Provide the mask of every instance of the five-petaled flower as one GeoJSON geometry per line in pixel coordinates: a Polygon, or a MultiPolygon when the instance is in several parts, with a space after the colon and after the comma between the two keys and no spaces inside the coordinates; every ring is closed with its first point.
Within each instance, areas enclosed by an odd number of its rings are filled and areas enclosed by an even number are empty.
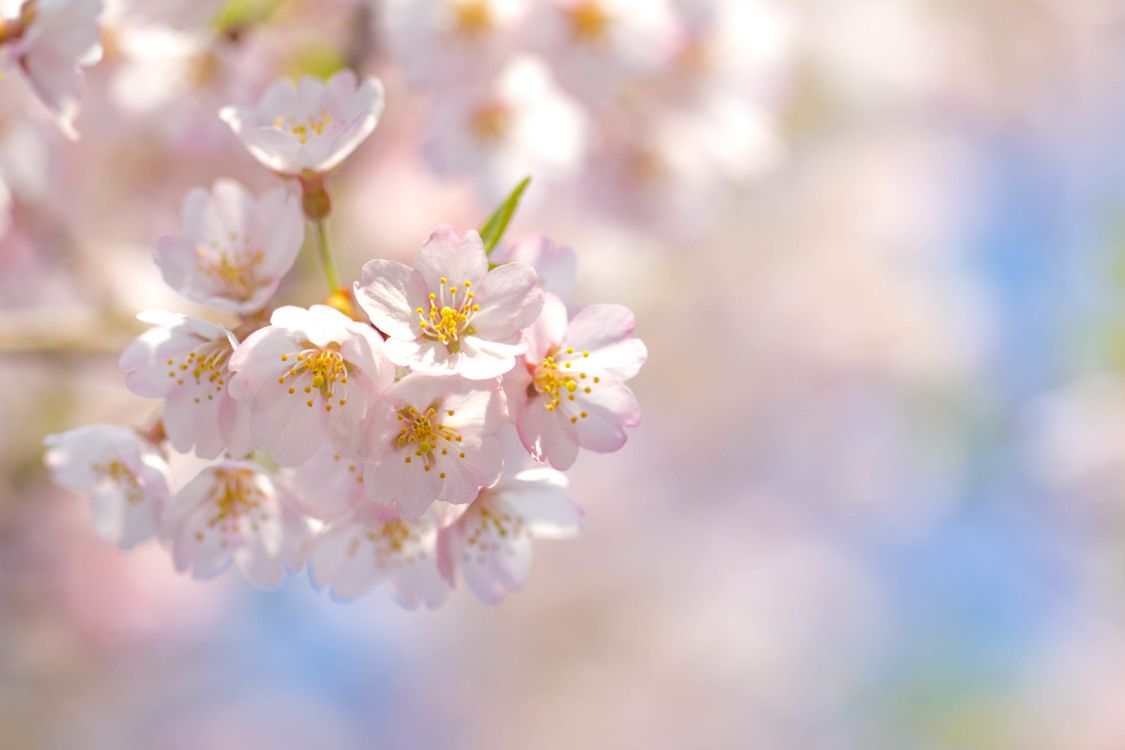
{"type": "Polygon", "coordinates": [[[492,486],[499,480],[503,463],[496,433],[504,424],[505,411],[503,394],[497,381],[475,382],[460,378],[411,374],[392,386],[372,409],[359,449],[366,460],[364,478],[369,497],[381,504],[397,503],[403,518],[418,518],[436,501],[466,505],[475,498],[480,489],[492,486]]]}
{"type": "Polygon", "coordinates": [[[414,609],[421,605],[431,608],[440,606],[447,599],[450,588],[437,567],[437,540],[441,514],[433,509],[416,519],[401,519],[393,506],[359,508],[331,522],[312,542],[309,560],[311,577],[318,587],[328,588],[334,598],[345,601],[354,599],[383,584],[391,596],[403,607],[414,609]]]}
{"type": "Polygon", "coordinates": [[[369,77],[360,84],[352,71],[343,69],[326,82],[307,76],[295,82],[283,78],[267,90],[255,107],[225,107],[220,114],[254,157],[268,168],[282,175],[299,176],[327,173],[345,160],[374,130],[384,107],[383,85],[376,77],[369,77]]]}
{"type": "Polygon", "coordinates": [[[210,578],[222,572],[233,563],[248,580],[263,588],[272,588],[281,584],[287,572],[296,572],[304,564],[304,550],[310,530],[308,524],[295,508],[293,499],[284,487],[274,481],[255,464],[236,461],[223,461],[205,468],[182,488],[171,500],[164,520],[164,534],[171,544],[174,563],[178,571],[190,571],[195,578],[210,578]]]}
{"type": "Polygon", "coordinates": [[[510,371],[527,346],[519,342],[519,333],[537,318],[544,302],[534,269],[522,263],[508,263],[491,270],[479,234],[473,230],[459,236],[450,226],[437,229],[417,253],[414,269],[394,261],[372,260],[363,267],[362,280],[355,285],[356,298],[378,328],[388,336],[387,355],[397,364],[428,374],[457,374],[472,380],[489,380],[510,371]]]}
{"type": "Polygon", "coordinates": [[[90,425],[45,436],[46,464],[57,483],[72,490],[88,494],[91,499],[95,532],[104,541],[128,549],[158,533],[161,516],[169,495],[169,477],[167,463],[156,447],[129,428],[111,425],[90,425]]]}
{"type": "Polygon", "coordinates": [[[210,192],[199,187],[190,191],[183,202],[182,234],[164,236],[157,241],[156,262],[168,284],[192,301],[208,304],[225,311],[246,314],[260,310],[273,295],[296,259],[304,239],[304,225],[298,193],[289,186],[278,187],[257,199],[235,180],[216,180],[210,192]]]}
{"type": "Polygon", "coordinates": [[[228,388],[234,399],[251,404],[250,431],[253,446],[265,450],[279,466],[299,466],[312,457],[327,437],[338,449],[349,450],[371,405],[394,378],[394,367],[383,356],[383,341],[369,325],[358,323],[329,306],[315,305],[309,309],[287,306],[274,310],[270,325],[251,334],[231,357],[229,367],[235,374],[228,388]]]}
{"type": "Polygon", "coordinates": [[[559,470],[569,468],[575,461],[579,446],[602,454],[619,450],[627,440],[626,429],[635,427],[640,421],[640,409],[632,392],[624,383],[636,375],[648,355],[644,343],[632,336],[636,324],[632,313],[621,305],[589,305],[568,322],[567,308],[559,297],[548,294],[541,317],[523,335],[528,347],[524,366],[515,368],[504,380],[510,413],[525,447],[537,460],[547,462],[559,470]]]}
{"type": "Polygon", "coordinates": [[[82,80],[81,68],[94,65],[102,58],[98,21],[103,9],[102,0],[24,0],[17,19],[0,19],[0,74],[15,71],[22,73],[39,99],[43,102],[65,135],[73,140],[77,138],[74,121],[78,111],[79,90],[82,80]]]}
{"type": "Polygon", "coordinates": [[[491,489],[484,489],[462,515],[442,530],[438,543],[439,566],[448,583],[453,586],[457,571],[477,597],[486,603],[497,604],[507,592],[515,592],[522,588],[529,574],[533,538],[561,539],[575,536],[580,529],[583,513],[566,494],[567,479],[559,472],[545,466],[526,470],[505,479],[491,489]]]}
{"type": "Polygon", "coordinates": [[[165,433],[174,448],[182,453],[194,450],[200,457],[212,459],[225,450],[235,457],[242,457],[249,452],[249,406],[235,401],[229,394],[228,385],[232,375],[227,365],[239,342],[231,332],[215,324],[178,314],[161,311],[150,311],[139,315],[139,319],[155,326],[134,340],[123,352],[118,363],[121,370],[126,373],[126,386],[137,395],[164,400],[162,415],[165,433]]]}

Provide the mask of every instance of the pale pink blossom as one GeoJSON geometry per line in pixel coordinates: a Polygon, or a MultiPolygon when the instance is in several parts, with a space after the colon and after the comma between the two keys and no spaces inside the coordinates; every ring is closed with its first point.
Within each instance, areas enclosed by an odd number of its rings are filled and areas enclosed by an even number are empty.
{"type": "Polygon", "coordinates": [[[194,451],[202,458],[214,458],[225,450],[233,456],[241,458],[249,452],[249,405],[236,402],[227,391],[232,376],[228,361],[239,343],[231,332],[215,324],[178,314],[159,311],[150,311],[137,316],[140,320],[155,325],[127,346],[118,361],[120,369],[126,373],[126,386],[136,395],[164,400],[162,415],[165,433],[173,447],[180,452],[194,451]]]}
{"type": "Polygon", "coordinates": [[[287,572],[296,572],[303,564],[303,552],[310,530],[307,522],[297,511],[288,492],[255,464],[237,461],[224,461],[205,468],[183,487],[171,500],[165,515],[164,532],[171,545],[176,569],[200,579],[210,578],[222,572],[233,563],[248,580],[263,588],[272,588],[281,584],[287,572]]]}
{"type": "Polygon", "coordinates": [[[440,569],[451,586],[458,573],[475,595],[485,603],[498,604],[507,592],[515,592],[522,588],[529,575],[533,538],[561,539],[575,536],[580,529],[583,513],[566,494],[567,479],[557,470],[541,467],[526,470],[504,479],[492,489],[485,489],[457,520],[442,530],[438,542],[440,569]]]}
{"type": "Polygon", "coordinates": [[[388,336],[387,354],[396,364],[431,374],[458,374],[471,380],[487,380],[501,375],[514,367],[516,359],[527,347],[519,341],[520,332],[535,320],[541,310],[543,293],[536,285],[537,278],[534,269],[522,263],[508,263],[491,270],[479,234],[471,230],[460,236],[450,226],[437,229],[418,252],[414,269],[392,260],[372,260],[363,267],[362,280],[354,285],[356,298],[376,326],[388,336]]]}
{"type": "Polygon", "coordinates": [[[285,472],[284,480],[293,490],[302,512],[316,519],[329,521],[347,514],[352,509],[370,505],[364,483],[363,460],[339,448],[326,441],[306,463],[285,472]]]}
{"type": "Polygon", "coordinates": [[[438,569],[436,549],[440,514],[434,509],[415,519],[400,518],[394,506],[359,508],[331,522],[312,542],[309,556],[310,572],[315,586],[328,589],[335,599],[345,601],[354,599],[382,585],[399,604],[408,609],[415,609],[421,605],[431,608],[439,607],[447,599],[450,588],[438,569]]]}
{"type": "Polygon", "coordinates": [[[157,241],[156,262],[168,284],[192,301],[208,304],[226,311],[245,314],[259,310],[268,302],[295,261],[304,240],[304,223],[298,192],[289,186],[279,187],[257,198],[235,180],[219,179],[210,191],[195,187],[184,200],[181,234],[164,236],[157,241]]]}
{"type": "Polygon", "coordinates": [[[73,123],[78,111],[79,90],[82,82],[81,68],[95,65],[101,58],[98,21],[103,9],[102,0],[27,0],[20,6],[18,18],[0,18],[0,43],[7,34],[11,36],[0,48],[0,73],[20,72],[67,136],[73,139],[78,137],[73,123]]]}
{"type": "Polygon", "coordinates": [[[233,398],[251,404],[250,425],[252,446],[265,450],[279,466],[298,466],[308,460],[327,438],[340,449],[349,449],[361,422],[381,391],[394,380],[394,367],[383,356],[383,341],[371,326],[359,323],[330,307],[316,304],[309,309],[288,306],[275,309],[269,326],[252,333],[231,357],[229,367],[235,374],[229,386],[233,398]]]}
{"type": "Polygon", "coordinates": [[[379,33],[383,34],[392,53],[412,82],[437,89],[444,93],[488,81],[513,53],[521,40],[520,28],[529,10],[527,0],[433,0],[426,2],[411,0],[390,0],[384,4],[384,11],[379,20],[379,33]]]}
{"type": "Polygon", "coordinates": [[[518,262],[526,264],[534,268],[539,278],[539,284],[544,291],[564,296],[571,292],[577,280],[578,270],[578,259],[576,253],[572,247],[557,244],[548,237],[541,235],[533,235],[513,244],[500,244],[490,256],[490,261],[498,265],[508,262],[518,262]]]}
{"type": "Polygon", "coordinates": [[[664,0],[549,0],[531,31],[533,48],[551,62],[556,76],[563,86],[592,105],[598,107],[611,103],[624,92],[627,84],[638,76],[656,71],[671,58],[679,31],[669,3],[664,0]]]}
{"type": "Polygon", "coordinates": [[[169,477],[167,463],[156,447],[129,428],[111,425],[90,425],[46,436],[43,441],[46,448],[45,462],[55,482],[71,490],[88,494],[91,499],[95,533],[104,541],[127,550],[160,532],[160,518],[169,499],[169,477]]]}
{"type": "Polygon", "coordinates": [[[463,505],[471,502],[481,488],[490,487],[499,480],[502,467],[501,449],[495,433],[505,424],[504,398],[497,381],[469,381],[461,378],[410,374],[390,388],[373,408],[359,447],[366,461],[364,478],[369,498],[385,506],[396,502],[404,518],[420,517],[436,500],[463,505]]]}
{"type": "Polygon", "coordinates": [[[548,295],[540,318],[523,335],[528,345],[524,366],[516,367],[504,380],[510,413],[525,447],[536,460],[547,462],[559,470],[569,468],[575,461],[579,447],[603,454],[621,449],[627,439],[626,429],[638,426],[641,411],[631,390],[624,383],[638,373],[648,354],[644,344],[632,335],[636,325],[632,312],[620,305],[589,305],[568,322],[566,306],[556,295],[548,295]]]}
{"type": "Polygon", "coordinates": [[[587,148],[589,124],[586,114],[573,97],[559,88],[544,61],[525,56],[514,59],[487,87],[468,87],[453,91],[436,101],[424,147],[428,159],[440,173],[458,176],[468,174],[476,180],[486,196],[496,199],[506,194],[516,182],[531,173],[539,180],[557,181],[574,175],[580,167],[587,148]]]}
{"type": "Polygon", "coordinates": [[[295,82],[283,78],[267,90],[255,107],[225,107],[220,114],[254,157],[265,166],[280,174],[294,176],[326,173],[341,164],[374,130],[384,107],[383,85],[376,77],[369,77],[359,84],[353,71],[343,69],[326,82],[307,76],[295,82]]]}

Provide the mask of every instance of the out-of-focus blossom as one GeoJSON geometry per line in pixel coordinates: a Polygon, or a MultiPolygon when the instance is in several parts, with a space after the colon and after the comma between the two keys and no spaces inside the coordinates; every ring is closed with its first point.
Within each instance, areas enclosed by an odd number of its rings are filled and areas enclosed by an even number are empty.
{"type": "Polygon", "coordinates": [[[364,485],[363,470],[363,461],[346,451],[342,451],[326,441],[311,459],[299,466],[285,472],[283,480],[291,487],[302,512],[316,519],[330,521],[345,515],[352,509],[371,504],[364,485]]]}
{"type": "Polygon", "coordinates": [[[548,237],[541,235],[534,235],[513,244],[503,244],[497,247],[490,256],[490,261],[498,265],[510,262],[524,263],[534,268],[539,278],[539,284],[544,291],[564,296],[570,293],[576,283],[578,272],[578,258],[573,248],[557,244],[548,237]]]}
{"type": "Polygon", "coordinates": [[[359,448],[366,459],[364,478],[369,497],[385,506],[395,502],[404,518],[420,517],[436,500],[463,505],[471,502],[481,488],[491,487],[499,480],[502,467],[501,449],[495,433],[504,425],[504,398],[497,381],[475,382],[456,377],[410,374],[390,388],[373,408],[359,448]]]}
{"type": "Polygon", "coordinates": [[[326,82],[312,77],[303,77],[299,81],[279,80],[265,93],[255,107],[225,107],[220,114],[254,157],[268,168],[282,175],[299,176],[309,173],[324,174],[341,164],[374,130],[384,107],[383,85],[377,78],[369,77],[360,84],[354,72],[343,69],[326,82]]]}
{"type": "Polygon", "coordinates": [[[460,236],[451,227],[440,227],[431,236],[417,254],[414,269],[397,262],[379,259],[368,262],[363,269],[362,280],[354,285],[357,299],[379,329],[389,336],[386,353],[396,364],[431,374],[457,374],[476,381],[494,378],[510,370],[526,347],[518,341],[520,331],[538,317],[544,293],[536,287],[536,271],[523,263],[509,263],[489,271],[489,262],[479,235],[471,230],[460,236]]]}
{"type": "Polygon", "coordinates": [[[530,31],[533,47],[551,62],[557,78],[563,86],[595,107],[606,105],[625,92],[625,86],[632,77],[655,70],[668,60],[673,52],[677,34],[675,18],[670,5],[664,0],[637,2],[633,0],[549,0],[530,31]]]}
{"type": "Polygon", "coordinates": [[[195,578],[206,579],[219,574],[233,563],[248,580],[263,588],[272,588],[281,584],[287,572],[296,572],[303,564],[303,548],[309,532],[308,525],[296,510],[286,490],[253,464],[246,462],[224,461],[205,468],[172,498],[165,515],[164,532],[171,545],[176,569],[182,572],[189,571],[195,578]]]}
{"type": "Polygon", "coordinates": [[[529,11],[527,0],[437,0],[421,3],[410,0],[391,0],[385,4],[380,30],[385,32],[389,47],[406,74],[415,83],[433,87],[443,92],[452,92],[459,88],[480,86],[497,72],[518,47],[522,24],[529,11]]]}
{"type": "Polygon", "coordinates": [[[228,367],[236,373],[229,386],[232,397],[251,404],[250,427],[253,446],[267,451],[279,466],[297,466],[309,460],[327,437],[337,448],[349,450],[362,420],[380,392],[394,380],[394,369],[383,355],[383,341],[370,326],[357,323],[331,307],[316,305],[309,309],[287,306],[274,310],[270,325],[251,334],[231,357],[228,367]]]}
{"type": "Polygon", "coordinates": [[[537,461],[548,462],[557,469],[567,469],[575,462],[579,446],[602,454],[619,450],[627,440],[626,429],[639,425],[640,408],[625,382],[637,375],[648,354],[642,341],[632,336],[636,325],[632,312],[620,305],[589,305],[569,322],[565,304],[556,295],[548,295],[540,319],[525,332],[526,366],[517,366],[504,380],[510,413],[525,447],[537,461]]]}
{"type": "Polygon", "coordinates": [[[273,295],[296,259],[304,239],[304,224],[297,192],[287,186],[279,187],[257,198],[235,180],[221,179],[215,182],[210,192],[201,188],[192,189],[184,200],[181,234],[161,237],[157,242],[156,261],[167,283],[189,299],[228,311],[245,314],[260,310],[273,295]]]}
{"type": "Polygon", "coordinates": [[[571,97],[558,88],[546,66],[535,58],[521,57],[511,61],[491,87],[452,91],[437,101],[424,148],[432,164],[443,174],[473,176],[489,199],[499,197],[520,179],[530,173],[538,179],[550,181],[572,176],[578,169],[586,152],[589,126],[587,116],[571,97]]]}
{"type": "Polygon", "coordinates": [[[110,425],[90,425],[46,436],[43,441],[46,448],[45,462],[56,482],[72,490],[88,494],[91,499],[95,531],[103,541],[128,549],[160,532],[160,520],[169,496],[169,477],[167,463],[155,447],[130,428],[110,425]]]}
{"type": "Polygon", "coordinates": [[[193,449],[202,458],[214,458],[225,450],[235,457],[244,457],[250,450],[249,405],[237,402],[229,395],[228,384],[233,375],[228,367],[230,357],[239,343],[231,332],[217,325],[182,315],[160,311],[151,311],[138,316],[140,320],[156,326],[140,336],[124,350],[117,364],[126,375],[126,386],[137,395],[164,400],[162,413],[165,432],[176,451],[189,452],[193,449]]]}
{"type": "Polygon", "coordinates": [[[400,518],[394,506],[357,509],[331,523],[313,540],[309,556],[310,572],[317,586],[329,589],[334,598],[345,601],[355,599],[382,584],[398,603],[409,610],[422,605],[431,608],[439,607],[448,598],[449,586],[438,570],[436,545],[440,515],[436,509],[414,519],[400,518]]]}
{"type": "Polygon", "coordinates": [[[506,592],[517,592],[526,583],[530,570],[532,543],[534,538],[561,539],[576,536],[581,526],[582,512],[565,493],[567,483],[564,474],[544,467],[530,469],[505,478],[493,488],[484,490],[459,518],[442,530],[438,543],[441,572],[452,586],[457,573],[479,599],[490,604],[499,604],[506,592]]]}
{"type": "Polygon", "coordinates": [[[19,5],[18,17],[8,15],[16,3],[6,2],[0,8],[0,63],[4,73],[21,72],[68,138],[78,138],[73,122],[78,112],[79,91],[82,81],[81,68],[95,65],[101,58],[98,21],[103,9],[102,0],[28,0],[19,5]]]}

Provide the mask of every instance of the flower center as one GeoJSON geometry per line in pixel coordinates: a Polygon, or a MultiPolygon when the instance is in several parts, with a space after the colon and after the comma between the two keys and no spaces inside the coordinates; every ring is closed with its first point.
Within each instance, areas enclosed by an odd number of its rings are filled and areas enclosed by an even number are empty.
{"type": "MultiPolygon", "coordinates": [[[[326,401],[324,408],[329,413],[333,407],[331,400],[335,397],[335,388],[340,387],[345,390],[352,367],[339,352],[339,343],[333,342],[322,348],[316,347],[309,342],[304,343],[308,347],[295,355],[296,362],[278,378],[279,385],[291,380],[298,381],[308,375],[309,379],[303,389],[303,393],[310,396],[315,389],[326,401]]],[[[342,393],[337,402],[340,407],[346,406],[346,394],[342,393]]],[[[296,385],[291,385],[288,390],[289,394],[295,395],[297,391],[296,385]]],[[[291,356],[283,353],[280,358],[283,362],[289,361],[291,356]]],[[[315,401],[310,397],[305,404],[311,408],[315,401]]]]}
{"type": "MultiPolygon", "coordinates": [[[[207,521],[208,528],[218,528],[227,532],[236,532],[240,530],[240,522],[243,516],[249,516],[251,512],[261,508],[265,496],[255,481],[255,473],[248,469],[215,469],[215,482],[212,498],[215,507],[213,515],[207,521]]],[[[258,531],[257,522],[251,520],[251,530],[258,531]]],[[[262,513],[260,520],[266,520],[266,514],[262,513]]],[[[202,534],[197,534],[195,538],[200,539],[202,534]]]]}
{"type": "Polygon", "coordinates": [[[454,5],[454,10],[456,17],[456,28],[458,32],[470,37],[482,35],[490,30],[492,26],[492,19],[487,0],[455,0],[454,5]]]}
{"type": "Polygon", "coordinates": [[[530,537],[530,533],[525,528],[525,520],[520,514],[513,515],[490,501],[487,494],[490,490],[483,490],[481,498],[476,501],[460,522],[467,528],[466,547],[462,555],[463,562],[473,562],[475,553],[475,562],[482,564],[487,562],[489,554],[496,552],[498,548],[497,536],[502,543],[512,543],[523,537],[530,537]]]}
{"type": "Polygon", "coordinates": [[[332,116],[326,111],[322,110],[319,115],[309,115],[304,121],[294,118],[286,118],[280,115],[275,118],[274,129],[288,132],[299,140],[301,144],[305,144],[312,138],[324,135],[325,131],[333,122],[332,116]]]}
{"type": "Polygon", "coordinates": [[[597,0],[585,0],[570,8],[569,17],[572,33],[575,38],[582,41],[594,42],[602,40],[605,36],[611,19],[597,0]]]}
{"type": "MultiPolygon", "coordinates": [[[[389,566],[398,568],[405,564],[409,564],[427,558],[426,541],[428,527],[422,523],[392,519],[376,526],[370,527],[363,536],[372,545],[376,568],[383,569],[389,566]]],[[[358,537],[352,539],[347,551],[348,556],[354,555],[359,548],[362,540],[358,537]]]]}
{"type": "Polygon", "coordinates": [[[511,113],[508,107],[499,102],[485,103],[476,109],[472,114],[470,121],[471,130],[481,141],[490,142],[501,142],[509,130],[511,119],[511,113]]]}
{"type": "Polygon", "coordinates": [[[223,247],[216,241],[212,241],[208,246],[200,246],[196,248],[197,266],[200,271],[216,281],[226,296],[243,301],[250,298],[259,285],[256,278],[255,269],[265,257],[264,251],[251,246],[250,239],[233,231],[228,238],[232,245],[242,244],[241,250],[233,251],[223,247]]]}
{"type": "Polygon", "coordinates": [[[429,293],[429,312],[419,306],[415,311],[418,316],[421,335],[429,339],[439,341],[455,352],[459,349],[461,335],[470,335],[475,332],[471,325],[471,321],[480,308],[474,301],[475,295],[471,290],[471,281],[464,281],[464,290],[460,290],[456,285],[448,285],[447,277],[441,277],[439,293],[429,293]]]}
{"type": "Polygon", "coordinates": [[[549,353],[534,369],[532,383],[529,387],[529,396],[541,395],[546,399],[545,408],[551,412],[561,412],[569,416],[571,424],[588,417],[588,412],[571,408],[579,393],[589,394],[601,381],[600,377],[590,375],[574,367],[575,363],[589,357],[589,352],[576,352],[571,346],[565,349],[552,349],[549,353]]]}
{"type": "MultiPolygon", "coordinates": [[[[417,458],[424,471],[428,472],[432,470],[438,455],[446,456],[455,451],[459,458],[465,458],[465,453],[459,448],[463,438],[456,429],[444,425],[438,418],[439,413],[436,406],[429,407],[424,412],[420,412],[411,405],[399,410],[396,417],[399,422],[403,423],[395,440],[396,448],[409,450],[412,454],[404,456],[404,462],[410,464],[417,458]]],[[[454,409],[446,412],[450,417],[455,414],[454,409]]],[[[440,472],[439,477],[445,479],[446,473],[440,472]]]]}
{"type": "MultiPolygon", "coordinates": [[[[197,387],[204,386],[209,390],[212,385],[217,393],[223,392],[228,374],[227,363],[233,351],[225,338],[207,342],[191,351],[177,364],[174,358],[169,358],[166,362],[169,368],[168,377],[174,379],[177,385],[184,385],[186,378],[193,378],[197,387]]],[[[201,394],[194,398],[194,403],[199,404],[203,399],[201,394]]],[[[209,401],[214,399],[214,394],[207,392],[206,397],[209,401]]]]}
{"type": "Polygon", "coordinates": [[[137,504],[143,501],[143,496],[138,477],[120,461],[115,459],[106,464],[92,464],[91,468],[97,478],[111,482],[124,491],[128,503],[137,504]]]}

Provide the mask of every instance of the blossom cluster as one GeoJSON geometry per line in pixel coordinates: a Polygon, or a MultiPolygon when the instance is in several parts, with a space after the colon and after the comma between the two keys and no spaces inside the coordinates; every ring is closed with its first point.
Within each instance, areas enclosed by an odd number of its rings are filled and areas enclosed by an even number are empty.
{"type": "Polygon", "coordinates": [[[130,392],[161,401],[160,420],[142,430],[110,425],[87,426],[46,437],[46,462],[58,483],[91,496],[98,536],[125,549],[153,537],[170,550],[177,569],[207,579],[233,565],[254,584],[272,588],[307,565],[315,585],[346,601],[383,585],[404,607],[440,606],[459,579],[485,602],[495,602],[527,580],[532,539],[572,536],[583,515],[567,495],[564,474],[582,449],[606,454],[621,448],[641,415],[628,383],[647,358],[630,310],[618,305],[575,306],[565,298],[576,270],[574,252],[540,236],[511,245],[499,242],[526,182],[479,231],[440,226],[422,244],[411,264],[372,259],[349,289],[339,283],[328,246],[329,176],[376,128],[384,103],[382,83],[344,70],[329,79],[279,80],[252,106],[223,108],[221,117],[253,157],[281,179],[276,188],[257,195],[230,178],[190,191],[184,199],[180,231],[157,239],[154,257],[166,283],[186,299],[238,319],[229,326],[167,311],[147,311],[137,317],[151,327],[129,344],[118,360],[130,392]],[[274,305],[275,296],[306,242],[319,252],[330,290],[320,305],[274,305]],[[176,487],[170,465],[173,451],[209,461],[190,481],[176,487]]]}

